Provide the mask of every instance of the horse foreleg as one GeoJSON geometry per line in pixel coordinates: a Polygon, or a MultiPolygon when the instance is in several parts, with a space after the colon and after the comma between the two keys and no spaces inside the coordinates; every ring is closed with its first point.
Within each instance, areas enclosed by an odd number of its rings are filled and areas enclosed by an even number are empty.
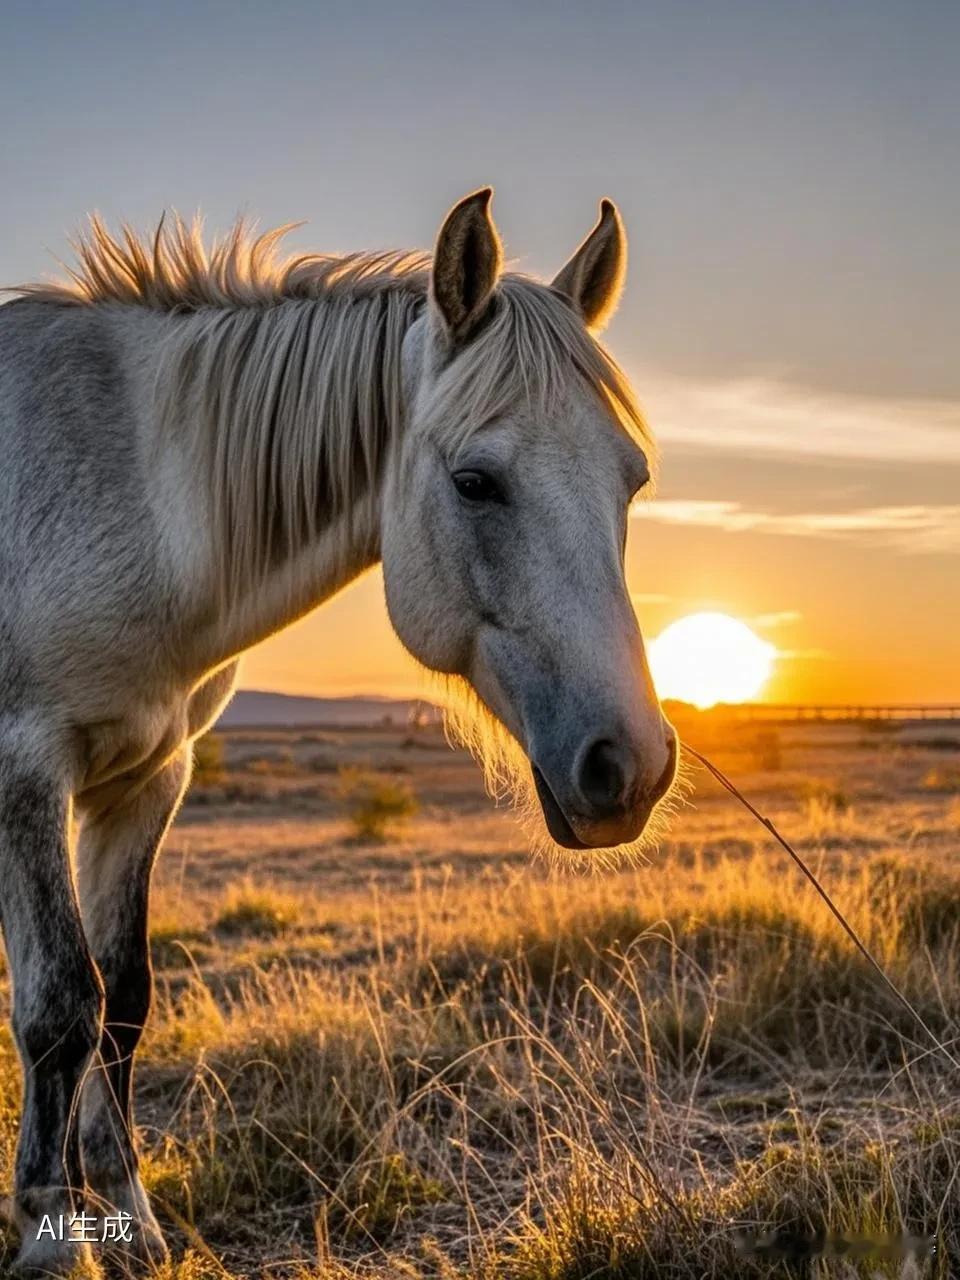
{"type": "Polygon", "coordinates": [[[113,1249],[146,1261],[160,1262],[167,1250],[140,1178],[132,1101],[133,1062],[152,999],[152,976],[148,946],[148,894],[153,861],[186,786],[189,773],[189,751],[183,751],[140,790],[107,812],[86,817],[81,828],[78,851],[78,881],[85,932],[105,985],[106,1005],[100,1060],[84,1085],[81,1113],[81,1138],[87,1180],[103,1214],[131,1214],[129,1240],[114,1240],[113,1249]]]}
{"type": "Polygon", "coordinates": [[[0,911],[13,986],[13,1029],[23,1068],[23,1110],[15,1164],[14,1216],[23,1242],[15,1266],[19,1273],[65,1275],[80,1262],[90,1263],[83,1212],[83,1174],[76,1110],[79,1089],[99,1040],[103,990],[85,940],[71,874],[69,843],[70,802],[65,784],[26,764],[24,756],[0,752],[0,911]]]}

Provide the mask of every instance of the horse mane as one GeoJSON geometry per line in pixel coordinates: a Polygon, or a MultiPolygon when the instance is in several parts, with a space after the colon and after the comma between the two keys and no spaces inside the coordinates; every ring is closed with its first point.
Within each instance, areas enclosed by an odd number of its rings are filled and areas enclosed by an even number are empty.
{"type": "Polygon", "coordinates": [[[91,215],[88,229],[70,242],[77,259],[76,266],[63,265],[67,278],[18,285],[12,292],[40,301],[70,305],[119,303],[181,313],[207,308],[266,307],[288,299],[318,297],[339,289],[350,290],[360,287],[373,291],[389,282],[404,278],[425,292],[430,264],[429,254],[411,252],[356,253],[345,255],[309,253],[279,258],[277,252],[282,239],[301,224],[288,223],[257,235],[245,218],[238,218],[228,233],[205,246],[202,218],[161,217],[151,237],[143,236],[128,224],[122,224],[119,236],[112,235],[99,215],[91,215]]]}
{"type": "MultiPolygon", "coordinates": [[[[207,249],[200,220],[162,219],[151,236],[143,238],[127,225],[115,237],[95,215],[87,233],[74,240],[77,262],[64,280],[23,285],[13,292],[40,302],[70,306],[141,307],[169,315],[171,321],[159,344],[156,389],[162,427],[185,435],[192,461],[208,479],[223,595],[254,586],[279,559],[310,545],[329,524],[377,487],[387,447],[403,427],[401,351],[405,334],[427,306],[431,257],[419,252],[278,255],[279,244],[295,223],[256,235],[242,219],[207,249]]],[[[491,316],[478,335],[440,372],[423,424],[440,444],[452,448],[474,431],[520,405],[546,415],[558,405],[572,377],[594,392],[649,455],[653,445],[626,375],[585,328],[566,298],[545,284],[516,273],[502,275],[491,316]]]]}

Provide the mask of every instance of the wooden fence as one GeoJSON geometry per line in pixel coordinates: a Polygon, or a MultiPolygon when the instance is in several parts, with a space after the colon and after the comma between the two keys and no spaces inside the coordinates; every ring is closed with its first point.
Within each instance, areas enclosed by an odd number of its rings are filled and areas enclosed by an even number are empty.
{"type": "Polygon", "coordinates": [[[960,721],[960,704],[885,704],[873,705],[839,704],[801,705],[756,703],[725,706],[721,711],[737,719],[763,721],[960,721]]]}

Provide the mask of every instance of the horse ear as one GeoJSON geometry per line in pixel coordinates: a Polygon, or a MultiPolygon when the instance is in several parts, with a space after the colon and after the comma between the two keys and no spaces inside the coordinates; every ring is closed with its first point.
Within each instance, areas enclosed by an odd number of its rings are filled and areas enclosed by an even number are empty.
{"type": "Polygon", "coordinates": [[[471,335],[487,313],[502,266],[501,243],[490,213],[493,190],[487,186],[463,198],[448,213],[439,232],[434,252],[431,283],[432,299],[452,343],[462,343],[471,335]]]}
{"type": "Polygon", "coordinates": [[[582,316],[587,327],[596,331],[602,330],[616,309],[625,279],[627,256],[626,234],[620,216],[612,200],[602,199],[597,224],[554,279],[551,287],[567,296],[582,316]]]}

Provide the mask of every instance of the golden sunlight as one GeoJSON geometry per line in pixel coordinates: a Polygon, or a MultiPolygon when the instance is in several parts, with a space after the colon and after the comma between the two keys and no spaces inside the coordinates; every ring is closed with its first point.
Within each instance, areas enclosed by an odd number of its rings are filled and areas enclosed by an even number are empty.
{"type": "Polygon", "coordinates": [[[656,689],[661,698],[682,700],[703,709],[719,703],[737,703],[755,699],[769,678],[777,651],[774,646],[762,640],[743,622],[722,613],[702,612],[682,618],[668,626],[649,646],[649,661],[656,689]]]}

